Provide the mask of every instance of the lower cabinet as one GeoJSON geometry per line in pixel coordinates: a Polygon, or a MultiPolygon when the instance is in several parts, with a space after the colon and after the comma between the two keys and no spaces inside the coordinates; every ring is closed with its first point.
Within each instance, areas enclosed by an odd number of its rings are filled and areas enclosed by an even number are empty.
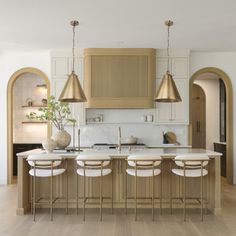
{"type": "Polygon", "coordinates": [[[14,143],[13,146],[13,176],[17,176],[17,155],[15,154],[22,152],[38,148],[42,148],[42,144],[40,143],[14,143]]]}
{"type": "Polygon", "coordinates": [[[221,176],[226,177],[226,161],[227,163],[226,156],[226,144],[224,143],[214,143],[214,151],[221,153],[222,153],[221,160],[221,176]]]}

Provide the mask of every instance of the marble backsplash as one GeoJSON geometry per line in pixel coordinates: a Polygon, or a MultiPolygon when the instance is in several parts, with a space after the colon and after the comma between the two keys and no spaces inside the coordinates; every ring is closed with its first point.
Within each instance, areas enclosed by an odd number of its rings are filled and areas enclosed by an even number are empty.
{"type": "MultiPolygon", "coordinates": [[[[188,126],[184,125],[173,125],[163,126],[151,124],[120,124],[91,124],[80,127],[81,133],[81,146],[87,147],[91,146],[96,143],[111,143],[116,144],[118,139],[118,127],[121,127],[122,143],[126,142],[126,138],[132,135],[138,138],[138,143],[143,143],[149,146],[157,146],[162,145],[163,141],[163,132],[171,131],[175,133],[177,137],[177,141],[182,145],[188,145],[188,126]]],[[[72,127],[67,127],[66,130],[72,134],[72,127]]],[[[76,147],[78,142],[77,139],[77,135],[75,135],[75,141],[76,147]]],[[[70,145],[73,145],[72,141],[70,145]]]]}

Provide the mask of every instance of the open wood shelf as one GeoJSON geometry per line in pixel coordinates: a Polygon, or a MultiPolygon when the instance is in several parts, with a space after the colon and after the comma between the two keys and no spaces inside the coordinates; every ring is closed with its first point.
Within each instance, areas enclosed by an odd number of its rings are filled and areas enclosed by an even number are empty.
{"type": "Polygon", "coordinates": [[[30,106],[26,105],[22,105],[22,108],[35,108],[46,107],[48,106],[42,105],[34,105],[30,106]]]}
{"type": "Polygon", "coordinates": [[[47,121],[22,121],[22,124],[42,124],[47,123],[47,121]]]}

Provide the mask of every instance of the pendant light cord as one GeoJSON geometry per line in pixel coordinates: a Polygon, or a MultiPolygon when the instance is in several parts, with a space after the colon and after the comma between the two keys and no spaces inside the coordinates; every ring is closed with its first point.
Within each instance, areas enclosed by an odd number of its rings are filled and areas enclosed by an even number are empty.
{"type": "Polygon", "coordinates": [[[75,25],[73,25],[73,36],[72,49],[72,56],[73,54],[72,63],[72,72],[74,72],[74,60],[75,58],[74,53],[75,39],[75,25]]]}
{"type": "Polygon", "coordinates": [[[168,23],[168,28],[167,33],[168,37],[167,38],[167,70],[169,73],[169,48],[170,34],[170,26],[168,23]]]}

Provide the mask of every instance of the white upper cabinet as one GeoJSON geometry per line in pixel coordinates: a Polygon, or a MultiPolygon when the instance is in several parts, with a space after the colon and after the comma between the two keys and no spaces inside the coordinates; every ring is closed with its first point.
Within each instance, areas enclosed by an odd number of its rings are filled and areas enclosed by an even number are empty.
{"type": "MultiPolygon", "coordinates": [[[[189,51],[182,51],[172,51],[170,55],[169,62],[170,73],[172,74],[178,90],[182,99],[182,102],[172,103],[156,103],[155,123],[163,125],[166,124],[188,124],[189,122],[189,65],[188,61],[189,61],[189,51]]],[[[166,72],[167,68],[167,59],[166,54],[164,50],[157,51],[156,78],[156,88],[158,88],[161,82],[163,76],[166,72]]]]}
{"type": "MultiPolygon", "coordinates": [[[[51,53],[52,71],[52,95],[56,97],[56,99],[58,99],[70,73],[71,73],[72,69],[72,57],[69,55],[72,53],[65,51],[61,51],[57,52],[57,51],[51,53]]],[[[74,118],[78,121],[79,125],[84,125],[85,123],[85,111],[84,104],[82,103],[70,103],[70,108],[72,113],[72,117],[74,118]]],[[[81,56],[75,58],[75,71],[79,78],[82,87],[83,85],[83,57],[81,56]]]]}
{"type": "Polygon", "coordinates": [[[52,78],[63,77],[67,76],[69,73],[69,62],[67,57],[53,57],[51,58],[52,64],[52,78]]]}
{"type": "Polygon", "coordinates": [[[176,57],[178,58],[172,58],[171,63],[172,67],[171,65],[172,70],[173,71],[171,71],[174,77],[174,78],[178,79],[176,78],[188,78],[189,74],[188,76],[188,58],[180,57],[176,57]]]}

